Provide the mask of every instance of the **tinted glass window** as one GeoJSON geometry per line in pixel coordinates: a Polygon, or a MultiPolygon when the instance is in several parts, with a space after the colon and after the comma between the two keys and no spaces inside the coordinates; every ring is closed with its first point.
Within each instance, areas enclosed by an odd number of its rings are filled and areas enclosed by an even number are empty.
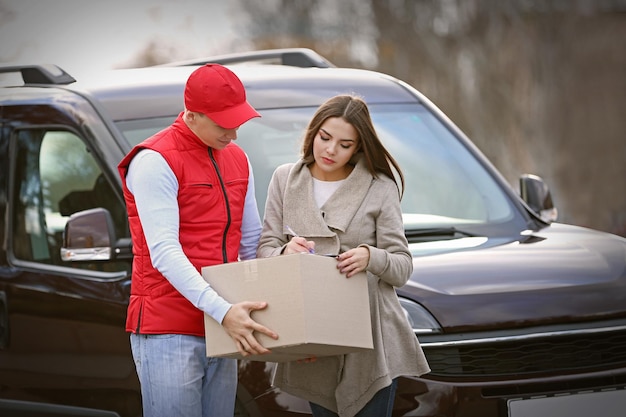
{"type": "Polygon", "coordinates": [[[116,123],[118,128],[122,131],[129,145],[132,147],[138,144],[149,137],[173,123],[177,117],[175,114],[174,116],[166,117],[143,119],[120,121],[116,123]]]}
{"type": "Polygon", "coordinates": [[[444,125],[423,107],[416,105],[388,105],[384,106],[372,106],[372,117],[382,141],[400,164],[405,175],[406,187],[403,200],[403,208],[406,222],[416,225],[501,222],[512,218],[512,209],[507,198],[488,172],[478,161],[444,125]]]}
{"type": "Polygon", "coordinates": [[[112,188],[92,155],[79,137],[68,131],[36,130],[21,130],[17,137],[15,156],[16,160],[14,181],[13,234],[13,255],[18,259],[54,265],[110,271],[122,270],[128,268],[127,264],[113,265],[96,265],[62,261],[60,255],[65,225],[70,215],[76,212],[102,206],[109,210],[114,220],[117,234],[121,237],[127,234],[125,208],[114,193],[112,188]]]}
{"type": "MultiPolygon", "coordinates": [[[[405,176],[406,185],[402,205],[407,228],[468,224],[475,225],[509,221],[513,216],[513,209],[507,197],[485,168],[477,160],[441,122],[420,105],[371,105],[371,114],[379,136],[401,167],[405,176]]],[[[267,110],[262,113],[264,117],[251,120],[239,129],[237,143],[247,151],[254,169],[257,197],[261,211],[264,205],[267,187],[274,169],[281,164],[294,161],[299,157],[301,143],[307,123],[315,110],[314,108],[267,110]]]]}
{"type": "MultiPolygon", "coordinates": [[[[456,226],[475,228],[497,223],[501,231],[503,223],[516,219],[515,209],[506,195],[488,171],[479,161],[450,131],[444,124],[425,108],[418,104],[384,105],[370,105],[372,118],[379,135],[391,153],[402,167],[406,182],[402,205],[407,229],[420,228],[456,226]]],[[[267,188],[273,172],[278,165],[296,161],[299,155],[301,143],[306,127],[315,110],[311,107],[261,110],[262,117],[250,120],[239,129],[237,143],[247,151],[253,166],[258,204],[263,215],[267,188]]],[[[167,126],[173,118],[127,122],[119,125],[126,135],[136,143],[167,126]]]]}

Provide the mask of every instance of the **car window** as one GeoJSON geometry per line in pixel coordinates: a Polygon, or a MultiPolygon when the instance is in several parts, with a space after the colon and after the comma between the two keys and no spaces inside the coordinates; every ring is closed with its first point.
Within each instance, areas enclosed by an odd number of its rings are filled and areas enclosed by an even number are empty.
{"type": "MultiPolygon", "coordinates": [[[[500,187],[480,163],[443,124],[421,105],[411,104],[407,105],[370,105],[373,122],[381,139],[402,168],[406,182],[402,205],[406,228],[454,225],[476,225],[505,222],[513,218],[513,208],[500,187]]],[[[262,212],[266,196],[266,191],[274,169],[281,164],[295,161],[299,156],[302,139],[308,122],[316,108],[293,108],[262,111],[263,118],[252,119],[239,129],[237,143],[247,151],[254,170],[257,199],[262,212]]]]}
{"type": "Polygon", "coordinates": [[[488,172],[479,162],[444,125],[421,105],[372,105],[372,117],[378,133],[388,149],[401,166],[405,176],[406,186],[402,205],[406,223],[410,223],[415,226],[427,225],[466,224],[475,224],[506,221],[512,217],[512,208],[507,197],[488,172]]]}
{"type": "Polygon", "coordinates": [[[178,115],[173,115],[173,116],[153,118],[129,120],[120,121],[116,123],[117,127],[122,132],[130,147],[137,145],[145,139],[149,137],[173,123],[178,115]]]}
{"type": "MultiPolygon", "coordinates": [[[[402,202],[406,229],[438,227],[478,227],[493,224],[501,225],[515,218],[515,210],[507,196],[489,172],[440,120],[421,104],[371,104],[370,109],[375,127],[382,140],[401,167],[405,176],[406,186],[402,202]]],[[[261,215],[263,215],[267,189],[274,169],[281,164],[296,161],[300,153],[301,142],[307,125],[316,108],[312,107],[261,109],[262,118],[254,118],[239,128],[236,143],[245,149],[251,161],[255,178],[256,195],[261,215]]],[[[117,123],[132,146],[171,123],[172,118],[160,118],[117,123]]]]}
{"type": "Polygon", "coordinates": [[[129,268],[125,263],[92,264],[76,262],[62,262],[60,255],[65,225],[70,215],[76,212],[97,207],[107,208],[114,219],[116,232],[120,238],[127,233],[125,210],[93,156],[80,138],[71,132],[62,130],[28,129],[19,131],[16,137],[14,157],[15,172],[13,189],[14,195],[12,211],[13,221],[12,245],[14,257],[19,260],[31,261],[45,264],[105,271],[119,271],[129,268]]]}

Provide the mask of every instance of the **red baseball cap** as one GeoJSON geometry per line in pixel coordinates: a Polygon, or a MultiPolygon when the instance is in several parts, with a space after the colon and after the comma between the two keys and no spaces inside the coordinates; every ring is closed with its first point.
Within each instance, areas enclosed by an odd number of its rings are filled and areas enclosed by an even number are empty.
{"type": "Polygon", "coordinates": [[[190,111],[203,113],[221,127],[229,129],[236,128],[252,118],[261,116],[247,101],[244,86],[238,77],[230,70],[220,64],[207,64],[193,71],[186,83],[184,95],[185,108],[190,111]]]}

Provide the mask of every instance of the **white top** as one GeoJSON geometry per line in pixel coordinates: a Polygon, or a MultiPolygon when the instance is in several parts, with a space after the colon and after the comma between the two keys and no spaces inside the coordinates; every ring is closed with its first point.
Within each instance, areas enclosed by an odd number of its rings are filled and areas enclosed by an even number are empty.
{"type": "MultiPolygon", "coordinates": [[[[143,149],[133,158],[129,166],[126,179],[127,187],[134,196],[136,205],[143,229],[153,265],[175,288],[197,308],[214,318],[220,324],[231,305],[214,291],[184,254],[179,239],[179,210],[177,198],[178,190],[177,178],[161,154],[153,150],[143,149]]],[[[262,226],[255,197],[253,172],[251,168],[244,208],[242,226],[242,236],[239,252],[240,260],[256,258],[256,250],[262,226]]]]}
{"type": "Polygon", "coordinates": [[[314,198],[319,209],[341,185],[346,179],[335,181],[324,181],[313,178],[313,190],[314,198]]]}

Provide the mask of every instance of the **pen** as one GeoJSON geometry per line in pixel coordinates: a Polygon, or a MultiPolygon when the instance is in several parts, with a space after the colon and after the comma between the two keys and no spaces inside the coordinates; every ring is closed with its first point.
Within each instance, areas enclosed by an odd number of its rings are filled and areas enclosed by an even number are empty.
{"type": "MultiPolygon", "coordinates": [[[[296,233],[289,225],[285,225],[285,227],[286,231],[294,237],[302,237],[296,233]]],[[[310,248],[308,248],[309,253],[314,254],[314,249],[310,248]]]]}

